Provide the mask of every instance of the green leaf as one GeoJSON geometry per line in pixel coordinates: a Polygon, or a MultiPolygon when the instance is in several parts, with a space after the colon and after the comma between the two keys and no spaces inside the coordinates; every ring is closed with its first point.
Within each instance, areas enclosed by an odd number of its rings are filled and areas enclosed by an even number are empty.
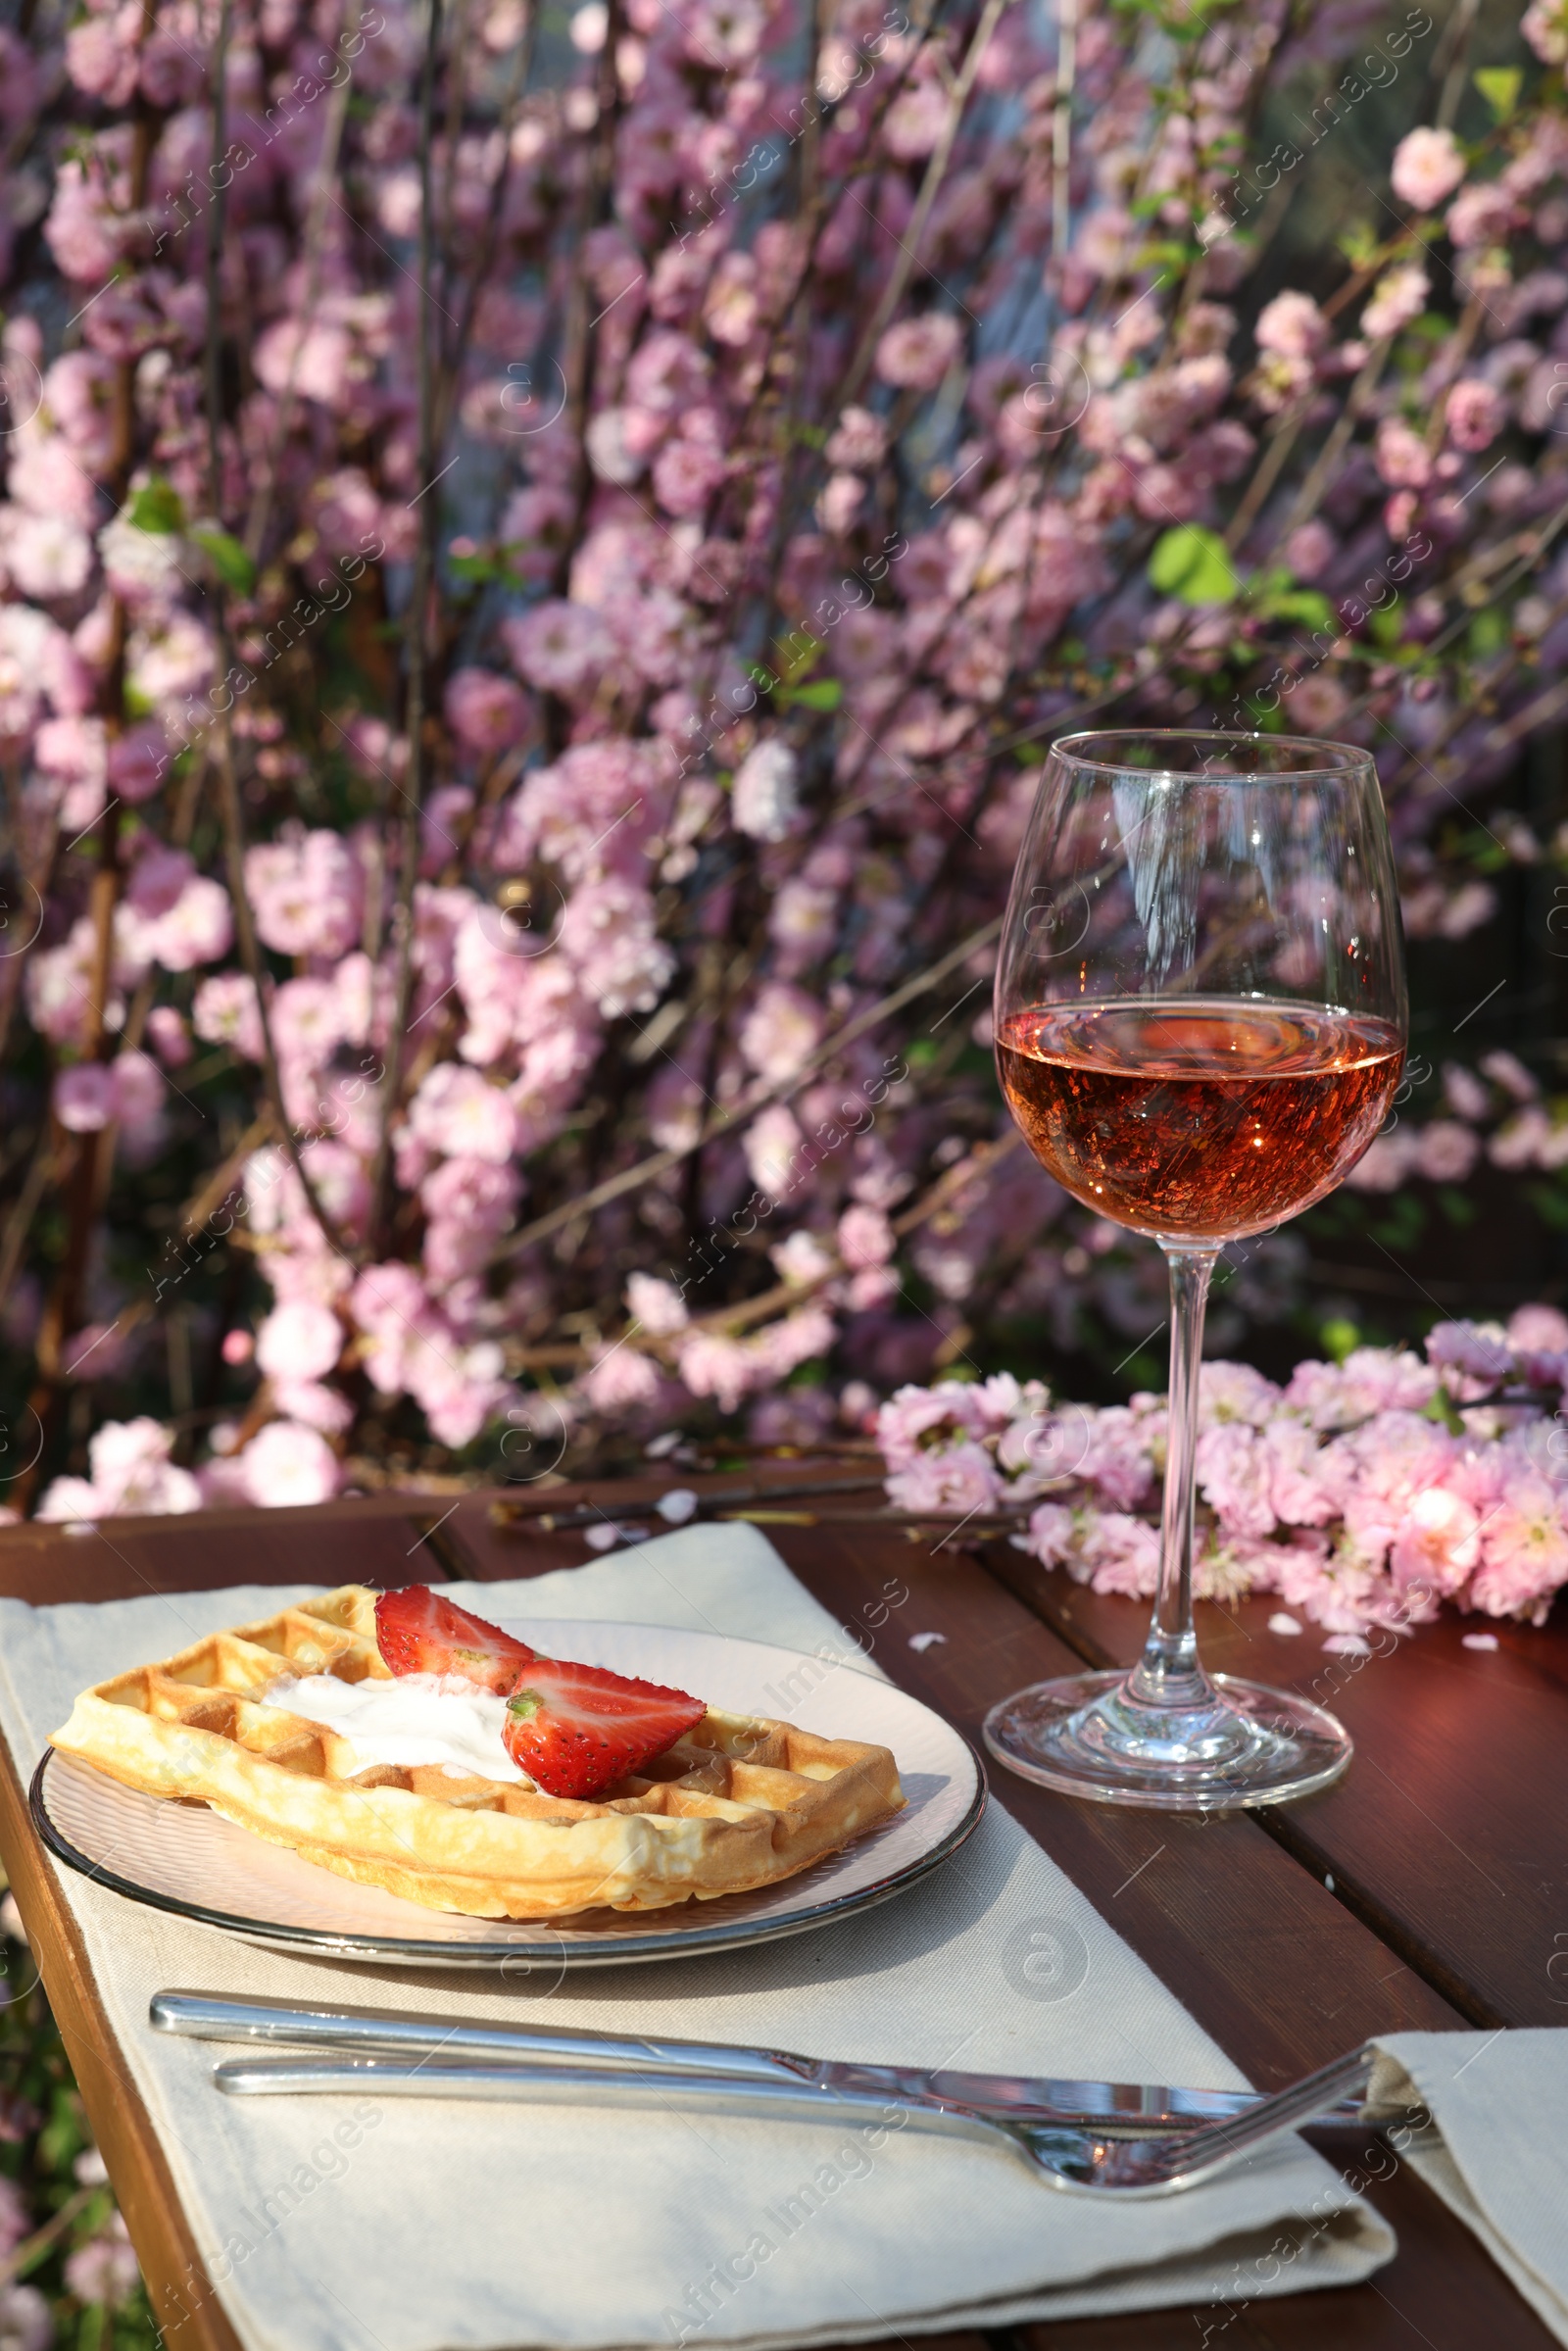
{"type": "Polygon", "coordinates": [[[1330,600],[1318,591],[1293,588],[1269,594],[1259,609],[1265,617],[1298,621],[1311,628],[1338,633],[1338,625],[1330,600]]]}
{"type": "Polygon", "coordinates": [[[172,535],[183,531],[185,519],[183,507],[177,493],[166,481],[155,481],[134,492],[128,511],[128,518],[134,526],[150,534],[172,535]]]}
{"type": "Polygon", "coordinates": [[[1335,1363],[1342,1363],[1361,1343],[1361,1334],[1355,1324],[1343,1318],[1327,1321],[1320,1329],[1320,1342],[1335,1363]]]}
{"type": "Polygon", "coordinates": [[[794,705],[824,712],[836,710],[842,702],[844,689],[841,681],[834,679],[823,679],[809,682],[782,693],[779,700],[787,706],[794,705]]]}
{"type": "Polygon", "coordinates": [[[192,541],[206,552],[220,579],[225,587],[241,595],[248,595],[255,585],[256,567],[245,548],[230,534],[218,528],[198,527],[189,532],[192,541]]]}
{"type": "Polygon", "coordinates": [[[1152,552],[1148,567],[1150,582],[1157,591],[1193,605],[1224,604],[1235,600],[1240,585],[1224,543],[1215,532],[1186,523],[1163,533],[1152,552]]]}
{"type": "Polygon", "coordinates": [[[1505,123],[1515,112],[1523,82],[1523,70],[1518,67],[1494,67],[1475,71],[1473,77],[1475,85],[1489,107],[1496,123],[1505,123]]]}

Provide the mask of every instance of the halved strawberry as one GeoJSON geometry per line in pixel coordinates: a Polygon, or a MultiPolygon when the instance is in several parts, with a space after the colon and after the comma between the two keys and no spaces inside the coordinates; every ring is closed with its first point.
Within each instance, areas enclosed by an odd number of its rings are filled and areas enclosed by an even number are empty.
{"type": "Polygon", "coordinates": [[[569,1661],[536,1658],[519,1674],[509,1699],[503,1739],[512,1758],[546,1793],[587,1800],[657,1756],[704,1718],[707,1703],[679,1690],[569,1661]]]}
{"type": "Polygon", "coordinates": [[[377,1643],[384,1662],[395,1676],[425,1674],[460,1676],[502,1697],[514,1687],[520,1670],[532,1662],[535,1653],[526,1645],[425,1587],[414,1586],[391,1591],[378,1597],[375,1607],[377,1643]]]}

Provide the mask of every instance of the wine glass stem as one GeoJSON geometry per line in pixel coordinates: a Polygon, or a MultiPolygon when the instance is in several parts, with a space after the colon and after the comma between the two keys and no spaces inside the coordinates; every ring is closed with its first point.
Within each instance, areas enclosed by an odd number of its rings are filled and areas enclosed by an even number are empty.
{"type": "Polygon", "coordinates": [[[1158,1583],[1152,1623],[1141,1661],[1130,1680],[1129,1694],[1138,1700],[1166,1709],[1207,1704],[1216,1694],[1198,1661],[1193,1613],[1193,1564],[1195,1475],[1200,1372],[1207,1294],[1217,1251],[1162,1246],[1170,1268],[1171,1337],[1167,1451],[1158,1583]]]}

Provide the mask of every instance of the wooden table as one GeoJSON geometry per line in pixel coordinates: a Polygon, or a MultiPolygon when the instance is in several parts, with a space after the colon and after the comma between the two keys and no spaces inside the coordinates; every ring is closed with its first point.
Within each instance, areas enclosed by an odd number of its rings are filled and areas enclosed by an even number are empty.
{"type": "MultiPolygon", "coordinates": [[[[1259,2087],[1284,2082],[1380,2030],[1568,2026],[1568,1622],[1534,1630],[1498,1626],[1495,1653],[1463,1647],[1464,1621],[1449,1618],[1364,1661],[1329,1658],[1316,1632],[1291,1641],[1268,1633],[1269,1602],[1199,1611],[1209,1664],[1319,1695],[1348,1722],[1358,1749],[1348,1776],[1334,1789],[1273,1812],[1209,1818],[1129,1812],[1059,1798],[998,1771],[997,1793],[1259,2087]]],[[[248,1583],[397,1583],[531,1575],[590,1557],[582,1536],[496,1529],[482,1494],[452,1507],[425,1497],[374,1497],[306,1511],[212,1512],[181,1520],[114,1520],[90,1535],[32,1525],[0,1531],[0,1592],[41,1604],[248,1583]]],[[[1004,1546],[968,1552],[887,1530],[767,1528],[797,1575],[899,1682],[975,1739],[989,1704],[1025,1682],[1136,1655],[1147,1610],[1094,1596],[1004,1546]],[[889,1585],[905,1592],[870,1635],[889,1585]],[[943,1641],[915,1650],[909,1637],[934,1631],[943,1641]]],[[[1326,2293],[1024,2328],[1029,2351],[1153,2351],[1222,2342],[1226,2351],[1546,2351],[1553,2339],[1476,2243],[1381,2141],[1320,2140],[1398,2232],[1398,2257],[1363,2285],[1326,2293]]],[[[0,1849],[167,2338],[181,2351],[237,2351],[216,2301],[184,2299],[196,2248],[144,2107],[105,2028],[79,1939],[27,1822],[23,1785],[0,1744],[0,1849]]],[[[557,1508],[592,1498],[624,1520],[669,1481],[552,1494],[557,1508]]],[[[981,2337],[947,2336],[939,2351],[982,2351],[981,2337]]]]}

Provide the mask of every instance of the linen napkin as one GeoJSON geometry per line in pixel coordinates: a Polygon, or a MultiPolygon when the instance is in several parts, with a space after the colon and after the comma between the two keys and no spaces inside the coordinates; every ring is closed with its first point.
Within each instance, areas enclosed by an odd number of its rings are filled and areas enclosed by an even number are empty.
{"type": "MultiPolygon", "coordinates": [[[[474,1974],[405,1974],[275,1954],[134,1903],[68,1870],[61,1882],[81,1927],[102,2004],[164,2142],[202,2255],[187,2299],[217,2294],[248,2351],[602,2351],[653,2344],[802,2346],[1234,2297],[1240,2264],[1250,2294],[1354,2281],[1391,2258],[1393,2233],[1303,2142],[1286,2140],[1205,2186],[1166,2200],[1119,2206],[1054,2192],[1013,2156],[919,2133],[662,2112],[318,2097],[232,2102],[211,2090],[212,2045],[151,2034],[147,2001],[160,1988],[410,2009],[467,2020],[541,2018],[569,2026],[761,2043],[844,2059],[1243,2087],[1242,2076],[994,1797],[976,1834],[942,1870],[882,1906],[819,1932],[748,1950],[564,1976],[551,1997],[474,1974]],[[1020,1963],[1041,1935],[1077,1964],[1039,1984],[1020,1963]]],[[[767,1639],[875,1673],[754,1528],[701,1526],[538,1580],[445,1589],[490,1618],[602,1617],[767,1639]]],[[[24,1775],[83,1686],[300,1597],[271,1587],[85,1605],[0,1602],[0,1725],[24,1775]]]]}
{"type": "Polygon", "coordinates": [[[1560,2343],[1568,2340],[1568,2030],[1524,2029],[1497,2033],[1406,2033],[1380,2037],[1369,2097],[1370,2107],[1425,2108],[1430,2126],[1392,2131],[1392,2145],[1472,2229],[1560,2343]]]}

